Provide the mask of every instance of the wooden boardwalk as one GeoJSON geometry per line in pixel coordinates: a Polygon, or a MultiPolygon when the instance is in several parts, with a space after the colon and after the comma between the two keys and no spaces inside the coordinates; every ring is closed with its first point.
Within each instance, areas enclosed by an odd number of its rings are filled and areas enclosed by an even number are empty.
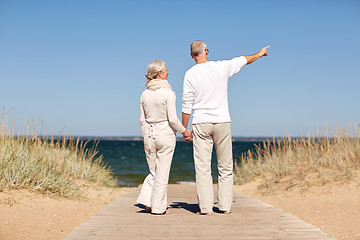
{"type": "Polygon", "coordinates": [[[169,210],[172,214],[158,216],[149,214],[139,205],[135,203],[139,190],[138,189],[118,198],[78,227],[73,230],[64,240],[90,240],[95,239],[100,240],[138,240],[142,239],[157,240],[177,239],[186,240],[210,240],[214,239],[225,240],[243,239],[250,240],[308,240],[312,239],[321,240],[328,240],[333,239],[314,226],[299,219],[292,215],[261,201],[244,196],[238,192],[234,192],[233,214],[225,215],[217,212],[216,203],[214,208],[215,212],[213,216],[200,216],[195,214],[198,210],[195,185],[169,185],[168,198],[169,210]]]}

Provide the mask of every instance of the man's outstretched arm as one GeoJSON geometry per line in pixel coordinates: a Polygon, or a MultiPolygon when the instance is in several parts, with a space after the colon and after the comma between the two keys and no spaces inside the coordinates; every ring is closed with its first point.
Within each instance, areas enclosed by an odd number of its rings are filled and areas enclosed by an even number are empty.
{"type": "Polygon", "coordinates": [[[265,56],[267,56],[268,55],[267,50],[270,46],[269,46],[262,48],[258,53],[251,55],[244,56],[247,60],[247,64],[250,64],[255,61],[259,58],[265,56]]]}

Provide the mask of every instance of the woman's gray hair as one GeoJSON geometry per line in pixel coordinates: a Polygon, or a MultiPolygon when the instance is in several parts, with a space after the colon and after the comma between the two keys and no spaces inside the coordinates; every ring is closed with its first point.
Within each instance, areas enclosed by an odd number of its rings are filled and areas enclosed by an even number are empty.
{"type": "Polygon", "coordinates": [[[162,71],[166,65],[164,61],[160,60],[153,60],[148,66],[147,70],[147,74],[145,76],[148,80],[149,81],[150,81],[157,78],[158,73],[162,71]]]}
{"type": "Polygon", "coordinates": [[[190,48],[191,52],[191,56],[194,58],[200,55],[205,52],[206,46],[205,42],[201,40],[196,40],[198,41],[194,41],[191,45],[190,48]]]}

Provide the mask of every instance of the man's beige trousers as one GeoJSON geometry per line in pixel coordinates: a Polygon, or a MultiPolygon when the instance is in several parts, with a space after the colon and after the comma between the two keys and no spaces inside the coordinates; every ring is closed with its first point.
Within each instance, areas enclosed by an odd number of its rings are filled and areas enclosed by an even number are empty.
{"type": "Polygon", "coordinates": [[[213,210],[214,199],[213,186],[213,182],[211,172],[211,161],[213,146],[214,144],[216,150],[218,165],[218,195],[217,195],[220,211],[231,211],[233,196],[233,167],[232,148],[231,125],[230,123],[202,123],[202,124],[193,124],[193,139],[194,159],[196,175],[196,182],[199,205],[201,213],[211,213],[213,210]]]}
{"type": "Polygon", "coordinates": [[[170,169],[175,148],[176,142],[176,137],[174,131],[169,126],[167,122],[166,123],[156,124],[149,124],[146,129],[146,132],[144,136],[144,148],[146,157],[150,172],[145,179],[140,193],[138,197],[137,202],[152,208],[152,213],[162,213],[166,211],[167,207],[167,191],[170,169]]]}

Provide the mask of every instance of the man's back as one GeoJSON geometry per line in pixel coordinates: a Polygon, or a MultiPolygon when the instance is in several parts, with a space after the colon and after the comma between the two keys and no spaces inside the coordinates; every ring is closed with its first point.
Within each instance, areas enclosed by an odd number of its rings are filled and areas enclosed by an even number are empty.
{"type": "Polygon", "coordinates": [[[212,61],[200,64],[194,66],[186,72],[184,80],[183,99],[183,105],[182,112],[190,114],[192,109],[194,111],[193,120],[193,124],[208,122],[214,123],[229,122],[231,121],[228,109],[228,98],[227,93],[228,83],[228,79],[239,71],[247,62],[243,56],[226,61],[218,61],[216,62],[212,61]]]}

